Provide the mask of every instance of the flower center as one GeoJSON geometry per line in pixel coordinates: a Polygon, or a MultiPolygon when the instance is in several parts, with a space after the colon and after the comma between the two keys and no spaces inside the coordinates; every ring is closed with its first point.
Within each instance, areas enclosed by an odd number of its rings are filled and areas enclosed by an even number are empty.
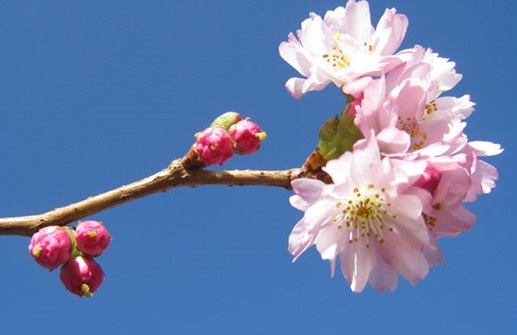
{"type": "Polygon", "coordinates": [[[342,229],[344,223],[349,230],[349,243],[357,242],[361,239],[365,241],[367,249],[370,246],[370,241],[372,237],[380,243],[384,243],[384,237],[383,230],[387,227],[389,231],[393,231],[393,229],[386,220],[391,221],[396,219],[396,215],[392,214],[389,210],[391,204],[386,200],[385,189],[376,190],[375,185],[369,184],[367,188],[361,191],[358,187],[354,188],[352,197],[346,203],[338,202],[335,206],[342,211],[332,220],[338,224],[338,229],[342,229]]]}
{"type": "Polygon", "coordinates": [[[427,133],[421,130],[418,123],[416,121],[409,117],[405,119],[400,116],[399,115],[397,123],[397,128],[408,133],[411,138],[411,143],[410,150],[415,151],[420,149],[424,146],[427,139],[427,133]]]}
{"type": "MultiPolygon", "coordinates": [[[[430,214],[422,213],[423,218],[425,223],[431,232],[436,225],[438,219],[430,214]]],[[[438,211],[440,210],[444,207],[443,203],[438,202],[431,207],[436,211],[438,211]]]]}
{"type": "Polygon", "coordinates": [[[370,44],[366,42],[363,43],[365,44],[363,44],[366,49],[370,52],[374,51],[373,50],[373,46],[370,44]]]}
{"type": "Polygon", "coordinates": [[[436,225],[437,218],[433,216],[423,213],[422,215],[425,223],[429,230],[430,231],[434,230],[433,229],[436,225]]]}
{"type": "Polygon", "coordinates": [[[425,120],[427,116],[438,110],[436,101],[435,100],[431,100],[425,107],[425,111],[422,118],[425,120]]]}
{"type": "Polygon", "coordinates": [[[342,69],[347,67],[350,66],[350,62],[346,55],[344,53],[342,49],[335,46],[332,49],[332,53],[327,53],[322,55],[323,59],[328,63],[334,68],[338,68],[342,69]]]}

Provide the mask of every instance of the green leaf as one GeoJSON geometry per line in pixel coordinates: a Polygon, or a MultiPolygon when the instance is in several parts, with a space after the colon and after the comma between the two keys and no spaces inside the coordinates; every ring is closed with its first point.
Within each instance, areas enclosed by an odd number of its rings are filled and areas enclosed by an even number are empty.
{"type": "Polygon", "coordinates": [[[318,148],[323,158],[327,161],[337,158],[347,151],[352,151],[353,146],[357,141],[363,137],[361,132],[354,123],[354,117],[347,114],[350,104],[347,103],[340,116],[336,115],[326,121],[325,122],[320,129],[319,134],[319,139],[318,148]]]}
{"type": "Polygon", "coordinates": [[[231,126],[241,120],[241,119],[240,115],[236,112],[226,112],[218,117],[212,122],[211,127],[214,128],[219,128],[217,127],[223,128],[228,131],[231,126]]]}

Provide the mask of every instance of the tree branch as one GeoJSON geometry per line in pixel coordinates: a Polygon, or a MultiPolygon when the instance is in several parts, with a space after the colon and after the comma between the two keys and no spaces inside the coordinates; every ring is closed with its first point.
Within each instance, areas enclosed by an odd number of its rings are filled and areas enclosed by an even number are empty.
{"type": "Polygon", "coordinates": [[[29,236],[45,226],[57,225],[62,226],[99,212],[158,192],[164,192],[175,187],[186,186],[215,185],[256,185],[281,187],[291,189],[291,181],[302,176],[302,169],[292,169],[276,171],[237,170],[231,171],[207,171],[200,168],[200,163],[188,155],[185,157],[172,161],[168,167],[151,176],[135,182],[86,199],[70,205],[52,210],[43,214],[27,216],[6,218],[0,218],[0,235],[22,235],[29,236]]]}

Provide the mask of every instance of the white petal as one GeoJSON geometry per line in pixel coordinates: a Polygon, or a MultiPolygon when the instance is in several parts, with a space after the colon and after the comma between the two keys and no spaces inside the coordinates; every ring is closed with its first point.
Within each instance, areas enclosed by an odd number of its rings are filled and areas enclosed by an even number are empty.
{"type": "Polygon", "coordinates": [[[303,87],[306,81],[306,79],[298,78],[291,78],[287,81],[285,86],[287,90],[293,97],[298,99],[302,97],[305,93],[303,91],[303,87]]]}
{"type": "Polygon", "coordinates": [[[346,7],[344,23],[344,28],[345,32],[355,39],[360,42],[365,42],[369,41],[373,30],[371,23],[369,5],[367,1],[362,1],[358,2],[352,1],[348,1],[346,7]]]}
{"type": "Polygon", "coordinates": [[[372,37],[372,44],[374,47],[375,52],[384,55],[391,55],[398,49],[406,33],[408,25],[408,20],[406,16],[400,14],[396,14],[396,9],[386,9],[377,26],[374,34],[372,37]]]}
{"type": "Polygon", "coordinates": [[[473,148],[477,156],[490,156],[497,155],[503,152],[503,150],[500,145],[495,143],[484,141],[472,141],[467,144],[472,148],[473,148]]]}
{"type": "Polygon", "coordinates": [[[304,49],[296,39],[291,32],[288,36],[288,42],[282,42],[279,46],[279,53],[282,58],[289,64],[293,67],[301,74],[307,77],[309,73],[309,69],[311,65],[311,57],[309,53],[304,49]]]}
{"type": "Polygon", "coordinates": [[[320,56],[329,51],[333,45],[334,39],[333,41],[332,35],[324,23],[320,16],[313,13],[311,13],[309,18],[302,22],[302,31],[300,35],[300,42],[303,47],[308,50],[311,54],[320,56]]]}
{"type": "Polygon", "coordinates": [[[373,80],[371,76],[367,76],[361,78],[350,81],[346,83],[342,87],[342,91],[347,94],[351,95],[356,96],[360,95],[364,90],[367,85],[373,80]]]}

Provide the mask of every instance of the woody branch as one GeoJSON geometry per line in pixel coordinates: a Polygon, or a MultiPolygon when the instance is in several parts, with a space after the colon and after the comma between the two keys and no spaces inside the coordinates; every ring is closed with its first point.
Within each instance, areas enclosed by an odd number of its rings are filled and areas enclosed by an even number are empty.
{"type": "Polygon", "coordinates": [[[0,235],[19,235],[30,236],[43,227],[54,225],[63,226],[72,222],[105,210],[155,193],[164,192],[182,186],[219,185],[253,185],[282,187],[287,189],[291,189],[291,181],[302,176],[302,169],[291,169],[275,171],[245,170],[219,171],[209,171],[201,169],[200,162],[191,155],[172,161],[168,167],[150,176],[140,180],[63,207],[57,208],[42,214],[16,217],[0,218],[0,235]]]}

